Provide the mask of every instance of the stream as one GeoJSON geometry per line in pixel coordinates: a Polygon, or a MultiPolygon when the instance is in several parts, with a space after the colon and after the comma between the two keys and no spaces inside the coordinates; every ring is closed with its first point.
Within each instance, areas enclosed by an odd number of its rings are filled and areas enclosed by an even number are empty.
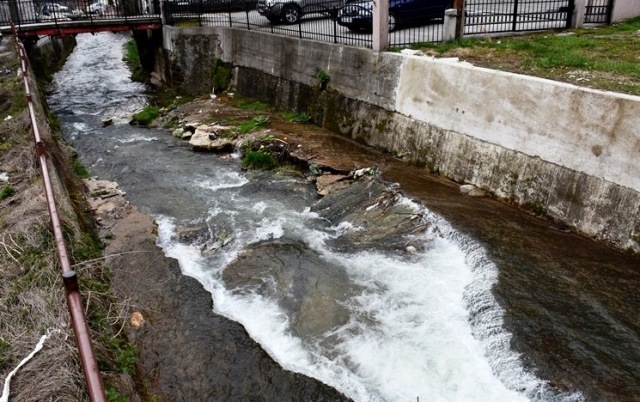
{"type": "MultiPolygon", "coordinates": [[[[117,181],[131,203],[155,218],[159,226],[159,244],[167,255],[178,260],[183,274],[196,278],[211,295],[215,312],[242,324],[254,340],[284,368],[318,379],[357,401],[525,401],[640,400],[640,259],[611,250],[490,199],[474,199],[461,195],[455,186],[429,177],[424,171],[388,160],[382,168],[384,180],[399,183],[403,192],[396,202],[431,228],[410,238],[418,247],[411,254],[395,248],[346,248],[341,239],[363,229],[352,221],[333,221],[322,213],[315,190],[303,177],[240,170],[239,154],[224,157],[195,152],[165,129],[149,129],[128,125],[129,117],[147,103],[146,86],[131,82],[121,54],[127,35],[104,34],[77,36],[78,45],[50,86],[47,99],[53,112],[59,117],[65,138],[74,145],[84,165],[98,178],[117,181]],[[243,266],[238,260],[256,248],[283,263],[280,270],[243,266]],[[198,244],[181,240],[177,233],[188,229],[213,251],[203,253],[198,244]],[[294,254],[299,271],[287,271],[294,254]],[[113,126],[102,127],[105,118],[113,118],[113,126]]],[[[348,146],[338,149],[350,157],[348,146]]]]}

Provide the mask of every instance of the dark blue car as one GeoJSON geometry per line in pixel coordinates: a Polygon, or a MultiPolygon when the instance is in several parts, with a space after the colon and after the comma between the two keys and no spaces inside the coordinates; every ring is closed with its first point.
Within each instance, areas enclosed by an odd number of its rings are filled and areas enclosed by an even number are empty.
{"type": "MultiPolygon", "coordinates": [[[[399,25],[412,24],[426,24],[431,20],[437,18],[443,18],[445,10],[451,6],[451,0],[389,0],[389,31],[395,30],[399,25]]],[[[353,31],[371,31],[372,27],[373,1],[359,1],[350,3],[341,9],[338,15],[338,24],[344,26],[353,31]]]]}

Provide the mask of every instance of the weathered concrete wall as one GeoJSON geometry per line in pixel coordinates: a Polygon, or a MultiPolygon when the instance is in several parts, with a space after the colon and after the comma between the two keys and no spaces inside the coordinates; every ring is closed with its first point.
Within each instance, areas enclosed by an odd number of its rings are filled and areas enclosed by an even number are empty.
{"type": "Polygon", "coordinates": [[[640,0],[615,0],[614,5],[612,12],[612,21],[618,21],[629,18],[634,17],[640,16],[640,0]]]}
{"type": "Polygon", "coordinates": [[[506,200],[563,222],[578,231],[623,249],[640,250],[640,168],[636,163],[640,150],[640,98],[592,90],[556,82],[475,67],[467,64],[392,53],[376,53],[369,50],[223,28],[185,29],[166,27],[164,41],[171,64],[190,68],[168,68],[184,87],[211,91],[202,84],[212,60],[218,58],[236,66],[236,88],[244,95],[270,101],[283,108],[310,111],[315,121],[334,131],[393,153],[412,163],[421,164],[454,180],[474,184],[506,200]],[[332,77],[326,90],[320,89],[317,73],[320,69],[332,77]],[[190,61],[195,58],[203,63],[199,67],[190,61]]]}

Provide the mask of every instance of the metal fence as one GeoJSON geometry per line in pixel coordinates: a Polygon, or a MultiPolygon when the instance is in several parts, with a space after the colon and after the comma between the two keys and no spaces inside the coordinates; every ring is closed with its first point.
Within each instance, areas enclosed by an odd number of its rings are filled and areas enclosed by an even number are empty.
{"type": "Polygon", "coordinates": [[[59,0],[55,2],[43,0],[0,0],[0,25],[9,25],[11,20],[18,26],[26,24],[43,23],[61,23],[71,21],[92,21],[116,19],[126,19],[130,17],[139,17],[159,12],[159,0],[137,0],[133,1],[117,0],[95,0],[91,1],[79,0],[59,0]]]}
{"type": "Polygon", "coordinates": [[[574,5],[574,0],[466,0],[465,7],[465,25],[464,34],[509,32],[544,30],[562,28],[569,28],[571,23],[571,16],[574,5]]]}
{"type": "MultiPolygon", "coordinates": [[[[302,0],[299,6],[278,6],[265,0],[255,1],[234,0],[225,2],[205,0],[186,0],[164,2],[164,16],[167,24],[178,26],[227,26],[326,42],[364,47],[372,47],[371,25],[372,17],[372,3],[363,2],[353,3],[345,3],[343,1],[327,0],[306,5],[302,0]]],[[[404,47],[419,42],[442,42],[442,19],[426,19],[422,23],[418,23],[392,26],[393,30],[389,36],[391,47],[404,47]]]]}
{"type": "Polygon", "coordinates": [[[587,0],[585,16],[585,23],[605,23],[607,24],[611,23],[611,18],[613,7],[613,0],[587,0]]]}

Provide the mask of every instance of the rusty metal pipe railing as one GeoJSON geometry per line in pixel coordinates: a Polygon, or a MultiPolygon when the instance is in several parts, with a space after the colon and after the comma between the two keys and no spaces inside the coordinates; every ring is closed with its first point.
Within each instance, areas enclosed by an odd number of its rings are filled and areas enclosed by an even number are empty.
{"type": "Polygon", "coordinates": [[[72,270],[70,260],[64,239],[62,227],[55,202],[54,194],[47,162],[46,150],[41,138],[38,126],[27,74],[28,62],[25,48],[19,40],[15,26],[12,22],[12,29],[19,55],[34,139],[45,189],[46,201],[58,253],[62,269],[62,275],[67,303],[70,314],[85,378],[90,399],[94,402],[106,402],[106,397],[102,380],[95,355],[83,309],[76,271],[72,270]]]}

